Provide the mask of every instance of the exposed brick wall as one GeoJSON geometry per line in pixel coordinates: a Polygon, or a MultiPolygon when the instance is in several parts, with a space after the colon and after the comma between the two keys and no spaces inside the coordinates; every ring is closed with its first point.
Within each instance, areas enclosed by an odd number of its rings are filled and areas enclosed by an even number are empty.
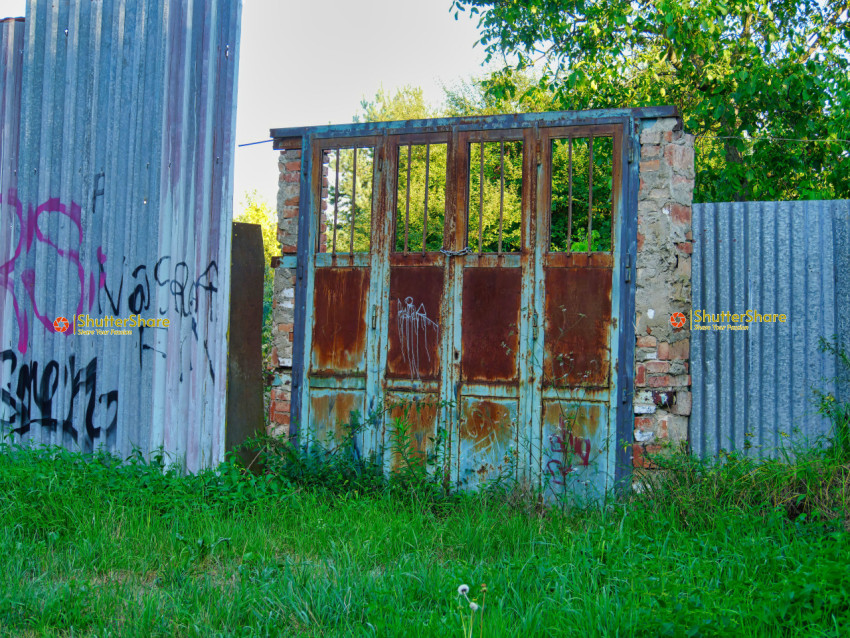
{"type": "MultiPolygon", "coordinates": [[[[279,436],[289,434],[294,324],[295,290],[296,270],[279,264],[275,269],[273,308],[273,343],[271,361],[272,384],[270,389],[269,411],[270,433],[279,436]]],[[[301,150],[287,150],[281,152],[278,162],[280,176],[277,206],[278,220],[278,238],[280,242],[282,255],[294,255],[297,249],[301,159],[301,150]]]]}
{"type": "Polygon", "coordinates": [[[645,452],[658,452],[666,442],[676,443],[687,441],[689,416],[691,411],[691,382],[689,362],[690,333],[687,321],[683,328],[673,328],[669,320],[673,312],[682,312],[687,318],[691,305],[691,262],[692,248],[691,211],[694,183],[694,137],[682,131],[680,119],[669,118],[646,122],[640,136],[640,185],[638,207],[638,245],[636,289],[635,412],[634,466],[649,467],[645,452]]]}
{"type": "MultiPolygon", "coordinates": [[[[691,302],[691,258],[692,250],[691,211],[694,183],[694,137],[681,131],[681,121],[673,118],[645,122],[640,135],[640,184],[638,210],[638,247],[636,283],[635,422],[633,461],[636,467],[647,467],[646,452],[655,453],[667,442],[677,443],[687,440],[691,403],[689,357],[690,336],[687,324],[682,329],[674,329],[669,322],[671,314],[678,311],[688,316],[691,302]]],[[[274,434],[288,434],[292,363],[292,343],[294,316],[295,270],[280,266],[275,272],[273,375],[270,406],[271,429],[274,434]]],[[[279,159],[280,185],[278,197],[279,236],[284,256],[296,253],[301,150],[282,151],[279,159]]],[[[323,210],[327,204],[327,184],[325,180],[322,198],[323,210]]],[[[325,244],[324,223],[320,243],[325,244]]]]}

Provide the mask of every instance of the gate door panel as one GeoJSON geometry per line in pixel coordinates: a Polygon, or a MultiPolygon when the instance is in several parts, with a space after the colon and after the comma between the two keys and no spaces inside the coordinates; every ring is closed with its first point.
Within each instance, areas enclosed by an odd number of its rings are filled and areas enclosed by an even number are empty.
{"type": "Polygon", "coordinates": [[[634,295],[627,273],[634,259],[635,225],[625,224],[627,192],[636,200],[636,164],[630,160],[627,131],[634,131],[631,111],[618,111],[616,116],[595,115],[587,125],[579,112],[363,124],[302,130],[300,141],[310,170],[302,176],[299,232],[306,235],[307,248],[299,247],[297,302],[307,318],[297,329],[293,381],[293,424],[306,440],[339,441],[352,411],[376,417],[356,439],[357,454],[378,453],[388,472],[403,456],[391,450],[398,418],[407,422],[407,457],[428,458],[441,427],[446,433],[445,468],[455,485],[470,488],[508,474],[546,488],[548,496],[600,497],[613,486],[617,431],[631,431],[631,362],[622,365],[620,347],[631,357],[633,321],[621,317],[634,295]]]}
{"type": "Polygon", "coordinates": [[[539,220],[538,251],[543,273],[543,351],[541,424],[542,471],[550,489],[591,498],[602,496],[608,486],[607,478],[615,445],[613,435],[616,430],[608,404],[616,400],[612,352],[617,342],[618,298],[612,295],[620,220],[622,170],[621,166],[622,126],[591,126],[544,130],[542,134],[543,166],[543,197],[538,208],[539,220]]]}
{"type": "MultiPolygon", "coordinates": [[[[374,215],[379,189],[375,187],[376,154],[380,137],[318,142],[313,149],[311,182],[313,211],[311,218],[313,242],[310,257],[312,282],[308,316],[309,326],[306,339],[309,367],[304,390],[309,408],[307,427],[310,437],[324,445],[332,445],[344,437],[343,425],[350,423],[352,411],[363,415],[367,410],[367,374],[370,345],[376,337],[369,323],[369,310],[373,305],[375,283],[372,274],[372,252],[379,247],[374,229],[378,216],[374,215]]],[[[358,441],[361,449],[373,449],[378,443],[375,432],[368,433],[358,441]]]]}
{"type": "MultiPolygon", "coordinates": [[[[385,305],[388,311],[386,365],[383,386],[390,419],[384,440],[387,446],[391,444],[392,428],[396,418],[404,418],[409,427],[411,454],[424,460],[433,450],[438,424],[447,419],[443,368],[444,353],[451,325],[446,319],[447,256],[444,252],[448,199],[447,194],[449,137],[445,132],[427,135],[393,136],[388,141],[388,165],[394,168],[388,176],[391,222],[388,253],[389,275],[385,305]]],[[[393,454],[384,462],[394,469],[399,460],[399,454],[393,454]]]]}
{"type": "Polygon", "coordinates": [[[531,290],[526,227],[530,214],[530,192],[523,130],[510,131],[472,132],[460,135],[458,147],[458,164],[465,183],[465,195],[457,222],[459,246],[466,254],[456,258],[454,275],[458,284],[454,306],[460,314],[452,323],[460,328],[455,338],[460,354],[459,377],[456,382],[457,427],[452,438],[456,448],[454,472],[460,484],[470,487],[510,471],[506,455],[519,447],[521,333],[525,332],[522,309],[530,300],[531,290]]]}

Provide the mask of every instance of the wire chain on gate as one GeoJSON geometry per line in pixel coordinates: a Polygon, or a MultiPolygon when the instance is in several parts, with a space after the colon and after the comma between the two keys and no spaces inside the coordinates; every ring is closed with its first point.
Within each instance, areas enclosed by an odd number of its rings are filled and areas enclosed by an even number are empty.
{"type": "Polygon", "coordinates": [[[449,250],[445,249],[440,249],[440,252],[450,257],[455,256],[462,256],[470,253],[469,247],[465,247],[458,251],[449,250]]]}

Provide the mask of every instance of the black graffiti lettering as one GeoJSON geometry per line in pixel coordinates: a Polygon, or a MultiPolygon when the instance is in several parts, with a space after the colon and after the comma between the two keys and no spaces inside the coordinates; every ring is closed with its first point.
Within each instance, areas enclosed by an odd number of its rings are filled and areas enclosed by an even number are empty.
{"type": "Polygon", "coordinates": [[[85,368],[86,379],[85,382],[85,389],[88,396],[88,403],[85,414],[85,423],[87,434],[91,440],[97,438],[100,434],[102,428],[94,426],[94,416],[97,376],[97,359],[93,358],[85,368]]]}
{"type": "Polygon", "coordinates": [[[37,373],[37,364],[35,361],[32,365],[22,364],[18,376],[18,381],[16,395],[19,401],[19,415],[21,418],[21,425],[12,432],[19,434],[25,434],[30,430],[32,389],[37,373]]]}
{"type": "Polygon", "coordinates": [[[116,430],[117,426],[118,411],[117,407],[118,399],[118,390],[111,390],[97,398],[99,403],[103,401],[105,396],[107,403],[106,407],[108,411],[113,404],[117,405],[110,424],[106,428],[107,432],[112,432],[116,430]]]}
{"type": "Polygon", "coordinates": [[[11,380],[17,365],[17,358],[12,349],[3,351],[0,355],[0,360],[4,365],[7,360],[11,363],[9,374],[4,376],[9,380],[0,394],[0,400],[9,408],[10,414],[10,418],[5,418],[0,421],[4,427],[14,425],[17,421],[18,411],[17,404],[11,392],[11,380]]]}
{"type": "MultiPolygon", "coordinates": [[[[102,291],[106,293],[113,315],[119,314],[121,310],[121,300],[123,292],[124,277],[123,270],[123,264],[125,260],[122,260],[122,268],[118,292],[114,297],[106,283],[107,281],[105,269],[103,263],[99,263],[100,276],[103,282],[99,292],[102,291]]],[[[101,314],[104,312],[101,301],[101,295],[98,293],[98,309],[101,314]]]]}
{"type": "Polygon", "coordinates": [[[190,300],[190,309],[192,304],[192,298],[194,302],[194,311],[199,313],[199,291],[203,290],[207,292],[207,299],[209,311],[209,320],[214,322],[213,307],[213,294],[218,291],[216,284],[218,273],[217,262],[211,261],[204,272],[197,278],[193,284],[192,297],[190,300]],[[213,272],[214,270],[215,280],[213,280],[213,272]]]}
{"type": "Polygon", "coordinates": [[[55,427],[58,423],[52,416],[53,412],[52,407],[53,398],[58,387],[59,375],[59,364],[55,361],[49,361],[45,366],[41,378],[40,386],[36,388],[34,378],[33,391],[33,398],[38,408],[41,415],[51,415],[41,418],[41,425],[49,427],[55,427]]]}
{"type": "Polygon", "coordinates": [[[143,271],[144,283],[138,282],[128,298],[128,303],[131,313],[135,314],[139,314],[144,310],[150,309],[150,284],[147,273],[147,267],[144,265],[139,265],[133,270],[132,275],[135,279],[139,279],[139,273],[143,271]]]}
{"type": "Polygon", "coordinates": [[[179,312],[181,316],[190,316],[191,313],[187,311],[185,306],[186,302],[186,289],[189,279],[189,268],[186,262],[180,262],[175,265],[174,278],[171,280],[170,291],[174,297],[175,309],[179,312]],[[182,270],[182,279],[178,279],[178,270],[182,270]]]}
{"type": "MultiPolygon", "coordinates": [[[[0,362],[10,361],[11,365],[4,388],[0,392],[0,400],[7,415],[0,420],[0,424],[7,427],[13,426],[12,433],[23,435],[31,431],[33,424],[52,431],[59,427],[77,443],[78,431],[74,424],[74,414],[78,395],[82,394],[85,405],[84,424],[88,445],[105,431],[95,424],[97,405],[105,403],[107,413],[115,405],[111,421],[105,430],[106,435],[117,429],[118,403],[118,390],[112,390],[101,394],[97,393],[98,360],[95,356],[83,367],[78,368],[75,355],[69,355],[67,365],[62,367],[56,360],[49,361],[40,368],[38,362],[22,363],[18,369],[16,356],[12,350],[5,350],[0,355],[0,362]],[[56,397],[61,383],[67,390],[65,398],[66,406],[57,406],[56,397]],[[58,411],[67,407],[65,418],[57,418],[58,411]]],[[[8,373],[4,366],[3,374],[8,373]]]]}
{"type": "MultiPolygon", "coordinates": [[[[163,263],[163,262],[172,260],[170,256],[164,256],[157,261],[154,268],[154,278],[156,282],[159,286],[167,286],[170,281],[170,276],[164,280],[160,280],[160,269],[163,263]]],[[[159,308],[159,313],[164,316],[168,311],[170,304],[166,304],[166,308],[159,308]]]]}

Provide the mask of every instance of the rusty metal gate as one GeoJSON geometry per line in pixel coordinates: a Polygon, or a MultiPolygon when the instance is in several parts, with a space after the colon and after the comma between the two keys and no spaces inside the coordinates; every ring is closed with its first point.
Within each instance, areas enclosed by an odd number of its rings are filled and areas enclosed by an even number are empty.
{"type": "Polygon", "coordinates": [[[637,109],[430,120],[272,130],[276,148],[302,148],[292,409],[292,433],[324,442],[339,438],[352,410],[377,418],[356,440],[361,454],[380,454],[388,470],[399,456],[390,452],[394,417],[406,417],[413,454],[432,451],[439,427],[445,429],[445,456],[453,483],[472,488],[499,475],[511,472],[553,491],[596,497],[607,492],[628,468],[622,440],[631,441],[631,417],[634,294],[632,276],[635,252],[637,175],[635,121],[655,116],[652,109],[637,109]]]}

